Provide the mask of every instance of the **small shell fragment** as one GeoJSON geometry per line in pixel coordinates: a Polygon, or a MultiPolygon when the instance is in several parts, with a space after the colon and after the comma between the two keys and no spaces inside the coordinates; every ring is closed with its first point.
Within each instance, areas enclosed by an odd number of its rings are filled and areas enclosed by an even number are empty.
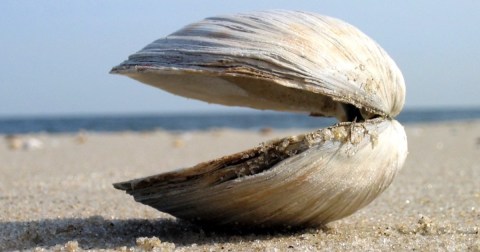
{"type": "Polygon", "coordinates": [[[373,200],[388,187],[406,159],[407,141],[403,127],[392,118],[401,111],[405,98],[405,86],[401,72],[391,58],[374,41],[354,27],[340,20],[311,13],[277,10],[208,18],[187,26],[165,38],[152,42],[110,72],[124,75],[175,94],[219,104],[285,111],[304,112],[312,115],[336,117],[341,123],[309,133],[271,141],[245,151],[176,171],[114,184],[115,188],[124,190],[138,201],[180,218],[202,223],[256,227],[295,226],[317,226],[350,215],[373,200]]]}

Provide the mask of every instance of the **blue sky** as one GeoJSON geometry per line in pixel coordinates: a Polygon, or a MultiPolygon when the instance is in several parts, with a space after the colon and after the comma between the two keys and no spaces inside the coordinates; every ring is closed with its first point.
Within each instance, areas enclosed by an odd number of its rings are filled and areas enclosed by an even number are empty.
{"type": "Polygon", "coordinates": [[[192,22],[213,15],[269,9],[283,9],[304,10],[340,18],[358,27],[375,40],[391,55],[403,72],[407,86],[406,108],[480,107],[480,1],[297,1],[119,1],[95,1],[91,0],[73,1],[11,1],[5,0],[0,2],[0,58],[0,117],[38,115],[67,115],[196,112],[238,111],[242,110],[209,104],[172,95],[121,76],[107,74],[110,68],[156,39],[163,37],[192,22]]]}

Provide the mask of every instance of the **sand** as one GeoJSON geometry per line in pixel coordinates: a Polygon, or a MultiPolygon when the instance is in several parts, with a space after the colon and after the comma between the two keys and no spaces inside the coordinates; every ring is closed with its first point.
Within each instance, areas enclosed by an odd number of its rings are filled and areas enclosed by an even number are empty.
{"type": "Polygon", "coordinates": [[[130,196],[113,188],[112,183],[158,173],[177,168],[190,166],[203,161],[248,148],[266,140],[306,131],[302,130],[243,131],[223,129],[195,132],[172,133],[163,131],[114,133],[48,134],[22,135],[14,139],[3,136],[0,140],[0,250],[61,250],[66,251],[101,250],[214,251],[305,251],[328,250],[355,251],[416,250],[480,251],[480,121],[469,121],[432,124],[411,124],[406,126],[410,152],[404,167],[389,189],[372,203],[351,216],[317,229],[289,230],[271,230],[262,232],[213,230],[195,226],[135,202],[130,196]]]}

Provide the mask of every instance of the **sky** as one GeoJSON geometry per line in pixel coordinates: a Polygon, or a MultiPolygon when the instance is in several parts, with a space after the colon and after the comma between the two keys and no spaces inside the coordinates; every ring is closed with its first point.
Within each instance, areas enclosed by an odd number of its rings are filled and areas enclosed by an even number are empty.
{"type": "Polygon", "coordinates": [[[255,1],[187,1],[183,0],[167,1],[125,1],[121,0],[99,1],[90,0],[74,1],[20,1],[1,0],[0,5],[0,84],[0,117],[74,115],[131,114],[193,113],[250,111],[245,109],[214,105],[173,95],[122,76],[108,74],[109,70],[132,54],[158,38],[164,37],[190,23],[215,15],[271,9],[304,10],[338,18],[353,24],[380,44],[396,62],[404,74],[407,88],[406,109],[480,107],[480,1],[473,0],[445,1],[305,1],[281,1],[277,0],[255,1]]]}

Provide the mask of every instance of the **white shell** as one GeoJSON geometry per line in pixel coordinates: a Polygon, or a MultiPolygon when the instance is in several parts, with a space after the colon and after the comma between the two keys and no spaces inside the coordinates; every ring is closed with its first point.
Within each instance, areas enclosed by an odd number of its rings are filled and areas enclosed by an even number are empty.
{"type": "Polygon", "coordinates": [[[115,67],[111,72],[124,74],[143,82],[176,94],[220,104],[246,106],[262,109],[272,109],[290,111],[300,111],[339,117],[336,104],[332,100],[352,104],[376,114],[395,117],[404,105],[405,89],[404,81],[401,73],[393,61],[376,43],[356,28],[340,20],[311,13],[288,11],[269,11],[250,14],[243,14],[210,18],[190,25],[162,39],[157,40],[131,56],[119,66],[115,67]]]}
{"type": "Polygon", "coordinates": [[[404,162],[407,152],[406,138],[403,128],[396,121],[384,120],[373,120],[366,123],[358,124],[347,123],[307,134],[278,140],[247,151],[204,163],[188,169],[158,175],[137,180],[115,184],[115,187],[135,196],[135,200],[188,220],[213,223],[218,225],[233,224],[266,227],[283,225],[288,226],[317,226],[350,215],[376,198],[379,193],[386,189],[404,162]],[[276,164],[266,168],[261,165],[269,162],[276,164]]]}
{"type": "Polygon", "coordinates": [[[318,115],[334,116],[344,123],[311,133],[270,142],[253,149],[198,165],[188,169],[115,184],[116,188],[125,190],[141,202],[184,219],[221,225],[230,224],[261,226],[278,226],[321,225],[348,215],[369,203],[388,186],[403,164],[407,154],[407,142],[403,127],[391,118],[399,113],[404,104],[405,88],[402,74],[391,58],[373,41],[354,27],[339,20],[310,13],[287,11],[268,11],[210,18],[188,26],[149,45],[112,70],[175,94],[221,104],[245,106],[254,108],[306,112],[318,115]]]}

